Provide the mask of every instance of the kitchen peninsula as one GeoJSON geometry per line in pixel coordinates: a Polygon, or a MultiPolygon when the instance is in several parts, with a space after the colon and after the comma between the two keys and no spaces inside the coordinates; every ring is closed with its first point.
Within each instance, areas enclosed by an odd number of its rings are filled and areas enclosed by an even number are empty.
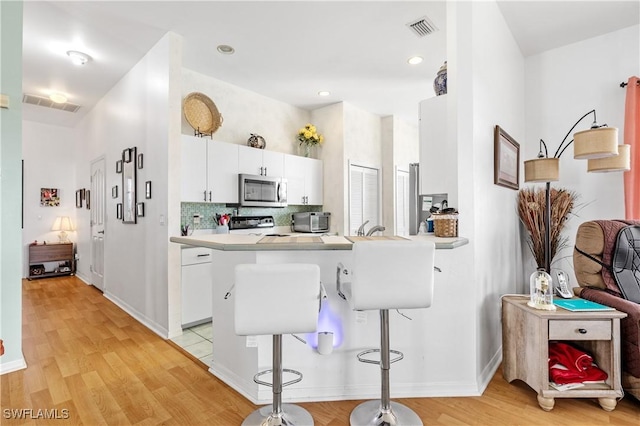
{"type": "MultiPolygon", "coordinates": [[[[280,236],[224,234],[208,234],[188,237],[171,237],[171,242],[212,249],[213,281],[212,285],[213,355],[209,371],[256,404],[265,404],[271,401],[271,389],[254,383],[252,379],[257,372],[271,368],[271,336],[240,337],[234,333],[233,281],[235,265],[245,263],[312,263],[320,265],[322,281],[329,295],[322,303],[318,332],[333,332],[334,348],[330,355],[322,355],[317,352],[317,333],[299,336],[305,343],[291,336],[283,336],[283,367],[301,371],[305,377],[302,381],[287,388],[283,395],[285,401],[293,402],[375,398],[379,396],[379,367],[357,362],[356,353],[379,345],[379,323],[377,311],[353,312],[346,301],[338,296],[336,288],[337,265],[342,264],[348,271],[351,263],[351,248],[354,241],[365,239],[399,239],[403,237],[364,237],[318,236],[311,234],[297,234],[280,236]]],[[[446,370],[460,362],[467,362],[455,344],[447,344],[448,336],[461,336],[456,329],[462,326],[455,318],[457,308],[450,305],[458,297],[449,282],[455,266],[455,255],[465,251],[468,243],[467,238],[438,238],[431,236],[412,236],[407,239],[432,239],[436,244],[436,265],[444,272],[436,274],[433,306],[429,308],[391,314],[392,349],[404,352],[404,359],[392,366],[391,390],[393,398],[469,394],[474,392],[456,381],[456,371],[446,370]]],[[[263,312],[256,312],[257,316],[266,315],[278,306],[265,306],[263,312]]],[[[343,275],[342,281],[349,281],[349,275],[343,275]]],[[[462,372],[468,367],[461,365],[462,372]]]]}

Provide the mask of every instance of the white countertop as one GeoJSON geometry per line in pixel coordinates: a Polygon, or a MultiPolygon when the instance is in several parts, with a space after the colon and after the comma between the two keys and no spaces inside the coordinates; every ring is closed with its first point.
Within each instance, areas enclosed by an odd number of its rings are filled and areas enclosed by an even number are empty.
{"type": "MultiPolygon", "coordinates": [[[[282,241],[271,243],[259,243],[266,235],[218,234],[211,234],[200,233],[190,236],[175,236],[170,238],[171,242],[192,246],[204,247],[224,251],[262,251],[267,250],[271,251],[290,250],[351,250],[353,242],[342,236],[321,236],[317,234],[297,233],[288,234],[282,241]],[[312,242],[311,239],[317,240],[312,242]]],[[[469,243],[468,239],[463,237],[441,238],[430,234],[426,235],[403,237],[412,240],[425,240],[434,242],[436,249],[452,249],[469,243]]]]}

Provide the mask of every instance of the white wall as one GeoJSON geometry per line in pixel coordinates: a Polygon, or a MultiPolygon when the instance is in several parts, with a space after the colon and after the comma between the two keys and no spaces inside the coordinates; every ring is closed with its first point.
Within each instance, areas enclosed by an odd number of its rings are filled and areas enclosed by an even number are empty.
{"type": "MultiPolygon", "coordinates": [[[[213,135],[212,139],[230,143],[246,145],[251,133],[263,136],[266,142],[266,149],[291,154],[297,154],[297,131],[311,120],[309,111],[269,98],[251,91],[184,68],[182,72],[182,98],[192,92],[200,92],[212,99],[223,118],[223,124],[213,135]]],[[[182,134],[194,135],[194,130],[182,115],[182,134]]],[[[318,126],[320,134],[325,134],[325,128],[318,126]]]]}
{"type": "MultiPolygon", "coordinates": [[[[28,245],[36,240],[40,242],[55,242],[59,240],[57,231],[50,231],[56,216],[69,216],[75,226],[77,222],[76,218],[75,191],[81,187],[76,187],[75,168],[71,166],[75,163],[75,134],[73,129],[66,127],[55,126],[28,121],[23,121],[22,126],[23,139],[22,152],[24,163],[24,227],[22,232],[23,248],[23,277],[28,276],[28,245]],[[57,188],[60,199],[60,205],[55,207],[40,206],[40,194],[41,188],[57,188]]],[[[68,233],[68,240],[76,242],[76,232],[72,231],[68,233]]]]}
{"type": "MultiPolygon", "coordinates": [[[[177,92],[170,94],[170,87],[180,87],[181,41],[175,34],[169,33],[158,42],[101,100],[85,117],[77,128],[76,150],[78,154],[76,166],[77,183],[79,187],[89,187],[90,163],[103,155],[106,161],[106,185],[107,189],[105,239],[105,295],[161,336],[167,337],[181,332],[179,325],[169,323],[169,293],[175,294],[177,272],[173,268],[179,268],[179,252],[169,247],[169,237],[179,230],[179,185],[175,184],[175,158],[169,161],[170,154],[179,159],[179,111],[180,103],[177,92]],[[137,191],[143,191],[145,180],[153,181],[152,200],[138,199],[145,202],[145,217],[138,218],[138,224],[125,224],[116,218],[116,199],[110,198],[110,189],[117,184],[122,194],[122,175],[115,172],[115,164],[121,157],[122,150],[134,146],[144,155],[144,168],[138,171],[137,191]]],[[[80,255],[79,275],[90,278],[90,236],[88,232],[78,233],[78,251],[80,255]]],[[[89,227],[89,213],[78,211],[79,226],[89,227]]]]}
{"type": "MultiPolygon", "coordinates": [[[[538,139],[546,140],[551,156],[575,122],[584,114],[595,108],[600,125],[604,123],[619,129],[619,143],[623,142],[625,90],[619,87],[620,83],[640,72],[640,29],[638,25],[552,50],[527,58],[524,84],[526,88],[526,149],[521,153],[525,159],[535,158],[538,150],[538,139]]],[[[623,173],[586,173],[586,160],[573,160],[573,146],[565,151],[560,160],[560,180],[551,184],[555,188],[565,188],[576,192],[580,196],[575,216],[568,221],[564,235],[569,238],[567,248],[557,253],[551,268],[561,268],[568,272],[572,280],[571,284],[576,285],[573,270],[572,253],[577,227],[583,222],[596,219],[624,219],[623,173]]],[[[534,270],[535,264],[529,251],[525,247],[525,278],[534,270]]],[[[592,115],[582,121],[574,131],[586,130],[591,126],[592,115]]]]}
{"type": "Polygon", "coordinates": [[[3,341],[5,352],[0,358],[0,375],[27,367],[22,352],[22,287],[21,276],[22,254],[21,221],[21,197],[22,177],[21,157],[22,135],[22,107],[21,103],[22,91],[22,25],[23,3],[17,2],[0,2],[0,83],[1,93],[9,97],[10,104],[8,109],[0,109],[0,281],[0,337],[3,341]]]}
{"type": "Polygon", "coordinates": [[[473,182],[460,186],[460,195],[473,188],[474,251],[475,268],[474,279],[475,294],[478,312],[477,335],[477,374],[481,382],[492,376],[493,370],[487,375],[487,368],[493,368],[501,356],[500,295],[517,292],[521,287],[519,280],[519,221],[517,213],[517,191],[494,184],[494,126],[499,125],[517,141],[524,146],[524,59],[495,2],[474,2],[472,10],[473,82],[473,139],[460,139],[461,155],[473,155],[473,182]]]}

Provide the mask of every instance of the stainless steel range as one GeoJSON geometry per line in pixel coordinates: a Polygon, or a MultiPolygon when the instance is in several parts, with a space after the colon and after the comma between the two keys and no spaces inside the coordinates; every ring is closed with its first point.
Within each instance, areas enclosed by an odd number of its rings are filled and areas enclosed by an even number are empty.
{"type": "Polygon", "coordinates": [[[275,224],[273,216],[232,216],[229,226],[230,230],[230,233],[242,234],[255,233],[260,233],[260,234],[272,232],[275,224]]]}

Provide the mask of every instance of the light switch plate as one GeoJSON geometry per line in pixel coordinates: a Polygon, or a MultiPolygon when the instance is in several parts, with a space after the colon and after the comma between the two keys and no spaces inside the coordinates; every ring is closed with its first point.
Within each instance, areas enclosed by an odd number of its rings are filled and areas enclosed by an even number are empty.
{"type": "Polygon", "coordinates": [[[367,312],[363,311],[356,311],[356,323],[362,324],[366,324],[367,322],[367,312]]]}
{"type": "Polygon", "coordinates": [[[257,336],[246,336],[246,347],[257,347],[258,345],[258,343],[257,336]]]}

